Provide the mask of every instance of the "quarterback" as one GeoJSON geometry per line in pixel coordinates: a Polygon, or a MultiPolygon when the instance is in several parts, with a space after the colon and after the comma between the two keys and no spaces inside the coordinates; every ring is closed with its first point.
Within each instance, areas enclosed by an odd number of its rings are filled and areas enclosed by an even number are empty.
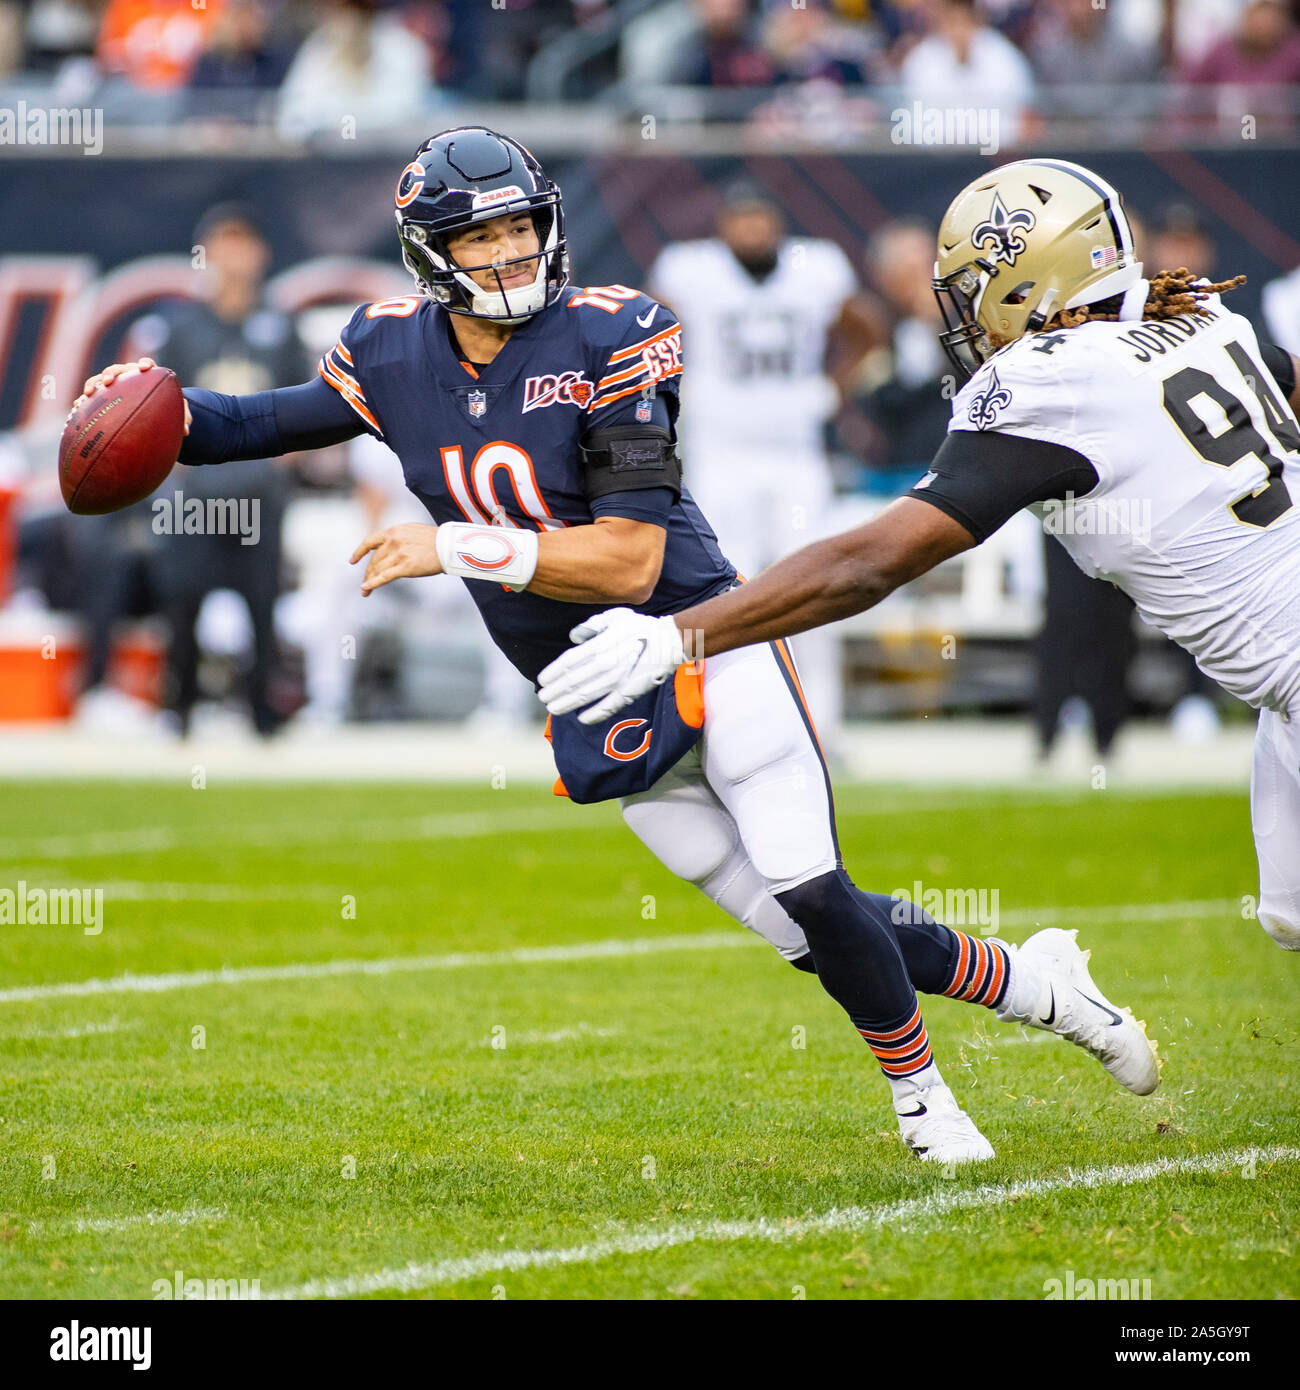
{"type": "MultiPolygon", "coordinates": [[[[204,465],[310,448],[369,433],[398,454],[407,484],[436,524],[407,524],[371,534],[357,548],[367,594],[397,578],[446,574],[463,578],[495,643],[531,683],[566,649],[570,629],[618,603],[650,625],[734,589],[738,577],[683,483],[675,447],[682,332],[670,310],[632,288],[570,285],[561,194],[528,151],[507,137],[475,127],[448,130],[424,143],[399,177],[395,195],[399,240],[418,293],[358,308],[308,384],[241,397],[187,389],[190,424],[180,461],[204,465]]],[[[949,930],[911,904],[859,890],[842,868],[826,771],[788,650],[777,642],[726,652],[647,686],[608,729],[562,712],[548,726],[562,794],[584,803],[618,798],[627,824],[661,861],[821,983],[848,1014],[887,1076],[903,1141],[924,1159],[957,1163],[992,1158],[993,1149],[954,1099],[935,1062],[915,992],[945,994],[1057,1032],[1093,1054],[1122,1085],[1145,1095],[1159,1081],[1153,1050],[1139,1022],[1103,1001],[1071,936],[1048,930],[1018,947],[949,930]]],[[[125,369],[114,365],[87,382],[88,393],[125,369]]]]}
{"type": "Polygon", "coordinates": [[[951,205],[940,227],[934,287],[949,326],[941,339],[966,383],[954,401],[949,433],[925,477],[869,524],[789,556],[743,589],[663,619],[616,610],[580,624],[573,637],[583,643],[543,671],[541,695],[552,710],[598,722],[672,671],[683,658],[683,632],[700,632],[708,659],[860,612],[945,559],[981,542],[1022,507],[1042,515],[1082,569],[1125,590],[1145,620],[1190,651],[1205,672],[1259,712],[1251,782],[1251,814],[1260,872],[1259,922],[1278,946],[1300,950],[1300,439],[1296,359],[1279,347],[1258,342],[1249,321],[1225,308],[1220,296],[1241,279],[1211,285],[1179,269],[1144,278],[1118,194],[1096,174],[1062,160],[1032,159],[1005,165],[970,184],[951,205]]]}

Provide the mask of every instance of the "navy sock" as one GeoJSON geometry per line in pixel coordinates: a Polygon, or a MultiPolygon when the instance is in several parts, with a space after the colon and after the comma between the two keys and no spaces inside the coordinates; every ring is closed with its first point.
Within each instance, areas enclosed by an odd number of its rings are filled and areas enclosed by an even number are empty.
{"type": "Polygon", "coordinates": [[[889,1077],[898,1078],[921,1069],[932,1061],[928,1040],[916,997],[896,936],[874,902],[865,901],[842,868],[776,895],[778,901],[805,932],[822,986],[843,1007],[889,1077]]]}

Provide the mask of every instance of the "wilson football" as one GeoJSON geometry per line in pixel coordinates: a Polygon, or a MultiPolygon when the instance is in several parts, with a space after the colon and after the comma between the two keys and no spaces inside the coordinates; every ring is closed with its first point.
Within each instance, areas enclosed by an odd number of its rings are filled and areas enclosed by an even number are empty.
{"type": "Polygon", "coordinates": [[[83,515],[98,515],[122,509],[145,498],[163,482],[177,459],[184,433],[184,400],[174,372],[158,366],[143,372],[133,369],[121,374],[108,389],[97,390],[70,412],[60,441],[59,470],[62,494],[70,511],[83,515]]]}

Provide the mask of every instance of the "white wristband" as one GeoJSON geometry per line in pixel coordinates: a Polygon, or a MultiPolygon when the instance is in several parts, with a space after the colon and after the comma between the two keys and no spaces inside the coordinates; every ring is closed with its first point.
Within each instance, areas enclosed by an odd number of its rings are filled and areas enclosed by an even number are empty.
{"type": "Polygon", "coordinates": [[[538,533],[528,529],[452,522],[438,525],[435,544],[439,560],[445,573],[459,577],[497,582],[515,591],[526,588],[536,571],[539,545],[538,533]]]}

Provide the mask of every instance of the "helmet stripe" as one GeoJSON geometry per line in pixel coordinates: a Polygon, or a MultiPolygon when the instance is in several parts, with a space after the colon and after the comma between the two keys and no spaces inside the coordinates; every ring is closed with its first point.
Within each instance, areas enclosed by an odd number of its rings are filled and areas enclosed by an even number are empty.
{"type": "Polygon", "coordinates": [[[1134,251],[1131,232],[1121,207],[1118,192],[1098,176],[1080,166],[1067,161],[1041,158],[1025,161],[1025,163],[1044,166],[1072,174],[1101,197],[1117,250],[1130,254],[1134,251]]]}

